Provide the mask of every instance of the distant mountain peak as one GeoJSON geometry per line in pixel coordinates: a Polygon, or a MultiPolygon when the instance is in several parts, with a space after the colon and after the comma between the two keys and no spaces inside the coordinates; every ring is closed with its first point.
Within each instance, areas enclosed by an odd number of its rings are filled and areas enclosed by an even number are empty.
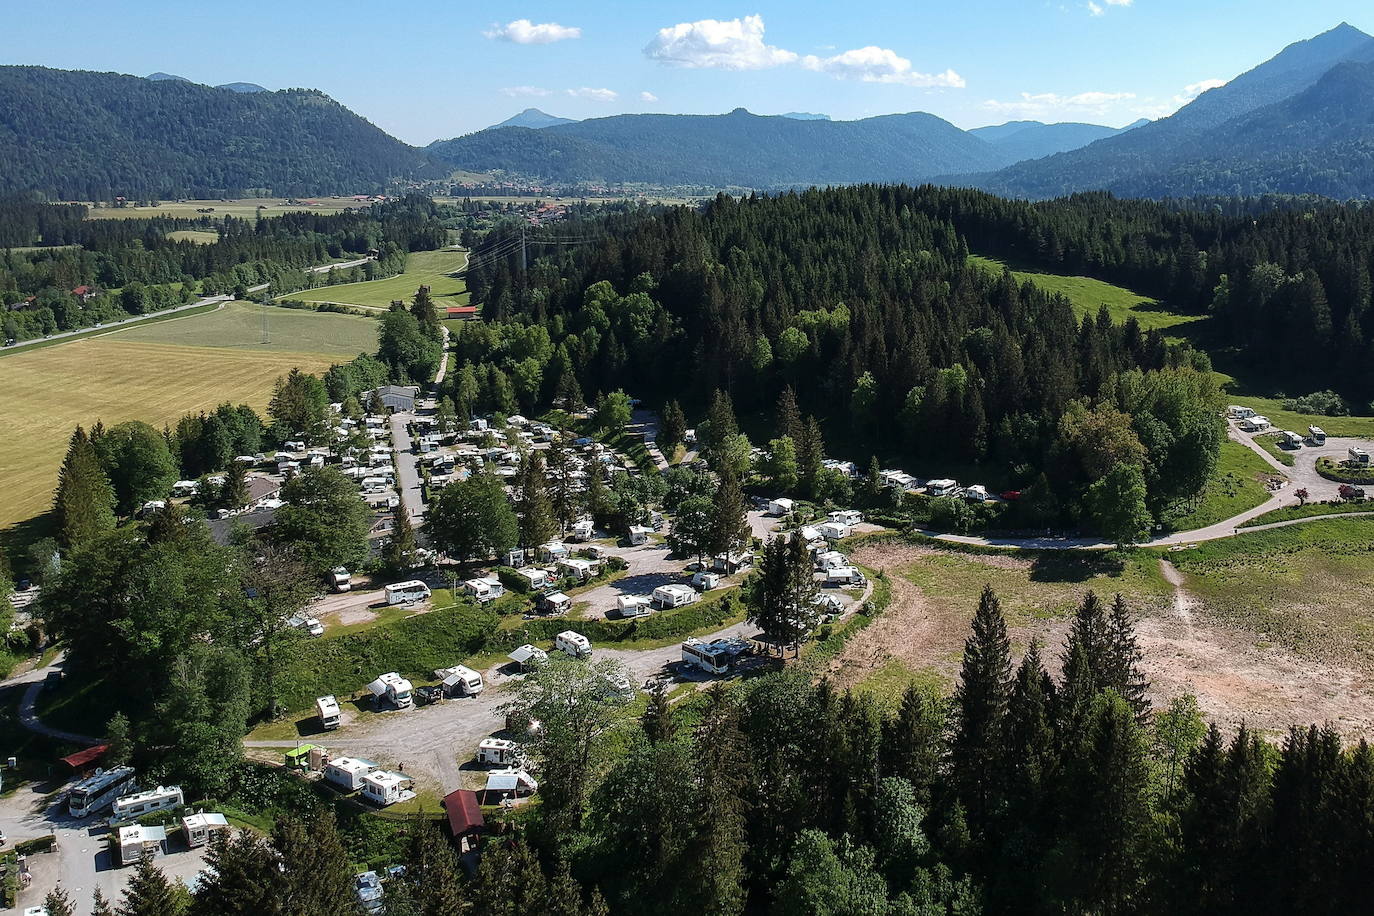
{"type": "Polygon", "coordinates": [[[820,113],[798,112],[788,112],[779,116],[795,120],[819,120],[828,121],[832,120],[829,115],[820,113]]]}
{"type": "Polygon", "coordinates": [[[509,127],[520,127],[534,129],[540,129],[564,124],[575,123],[575,120],[551,115],[537,108],[530,107],[507,119],[497,124],[493,125],[490,129],[509,127]]]}
{"type": "Polygon", "coordinates": [[[269,91],[264,87],[255,83],[245,82],[233,82],[219,85],[214,88],[224,89],[241,93],[252,93],[265,92],[269,91]]]}
{"type": "Polygon", "coordinates": [[[169,81],[192,82],[188,79],[181,76],[160,71],[147,75],[146,79],[153,81],[169,81]]]}

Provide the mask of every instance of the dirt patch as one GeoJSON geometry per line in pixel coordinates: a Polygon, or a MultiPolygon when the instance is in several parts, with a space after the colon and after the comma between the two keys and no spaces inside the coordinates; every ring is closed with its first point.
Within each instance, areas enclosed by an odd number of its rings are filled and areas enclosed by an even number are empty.
{"type": "MultiPolygon", "coordinates": [[[[1204,716],[1228,729],[1244,722],[1250,727],[1280,737],[1291,726],[1330,722],[1349,740],[1374,736],[1374,676],[1360,669],[1308,658],[1269,642],[1263,634],[1217,622],[1207,602],[1186,588],[1186,577],[1165,559],[1160,571],[1173,588],[1172,602],[1139,601],[1137,632],[1154,703],[1160,708],[1185,691],[1196,694],[1204,716]]],[[[962,649],[974,608],[969,602],[930,595],[901,574],[913,561],[949,553],[916,546],[896,544],[865,546],[855,556],[868,567],[887,569],[892,587],[892,602],[882,614],[856,636],[831,663],[827,674],[839,688],[854,687],[897,662],[912,672],[930,672],[952,686],[957,681],[962,649]]],[[[1069,615],[1009,615],[1008,631],[1016,659],[1033,638],[1043,642],[1045,662],[1058,677],[1061,649],[1069,628],[1069,615]]],[[[1014,557],[977,557],[971,559],[1009,562],[1028,572],[1031,564],[1014,557]]]]}

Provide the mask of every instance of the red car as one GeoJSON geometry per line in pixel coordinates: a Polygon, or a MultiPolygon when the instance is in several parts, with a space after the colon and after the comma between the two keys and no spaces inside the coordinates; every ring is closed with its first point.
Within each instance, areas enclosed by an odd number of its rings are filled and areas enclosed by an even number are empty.
{"type": "Polygon", "coordinates": [[[1363,499],[1366,495],[1363,488],[1347,484],[1342,484],[1338,491],[1341,498],[1349,500],[1358,499],[1363,499]]]}
{"type": "Polygon", "coordinates": [[[1021,491],[1017,490],[1009,490],[1001,493],[1000,498],[1006,501],[1017,501],[1021,496],[1021,491]]]}

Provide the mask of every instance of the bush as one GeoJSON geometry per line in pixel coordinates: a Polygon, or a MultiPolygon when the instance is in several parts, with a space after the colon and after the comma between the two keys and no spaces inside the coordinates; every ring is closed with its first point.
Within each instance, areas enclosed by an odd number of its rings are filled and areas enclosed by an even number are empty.
{"type": "Polygon", "coordinates": [[[20,842],[15,845],[15,852],[21,855],[29,855],[51,851],[56,845],[55,835],[51,834],[20,842]]]}
{"type": "Polygon", "coordinates": [[[1329,416],[1349,416],[1349,409],[1343,398],[1332,390],[1324,390],[1293,399],[1286,399],[1282,402],[1284,409],[1301,413],[1329,416]]]}

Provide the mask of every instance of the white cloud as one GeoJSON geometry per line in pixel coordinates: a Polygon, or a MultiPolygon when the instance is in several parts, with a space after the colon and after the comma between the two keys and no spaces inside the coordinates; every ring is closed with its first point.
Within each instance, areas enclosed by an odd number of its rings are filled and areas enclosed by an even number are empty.
{"type": "Polygon", "coordinates": [[[868,46],[863,48],[849,50],[828,58],[808,56],[801,60],[802,66],[810,70],[826,73],[838,79],[848,79],[880,83],[897,84],[921,88],[939,87],[952,88],[964,88],[965,80],[951,69],[939,74],[926,74],[913,70],[911,62],[889,49],[868,46]]]}
{"type": "Polygon", "coordinates": [[[618,92],[605,88],[597,88],[583,87],[564,90],[566,94],[572,97],[599,102],[614,102],[618,97],[618,92]]]}
{"type": "Polygon", "coordinates": [[[1128,7],[1133,4],[1133,0],[1106,0],[1106,3],[1111,6],[1128,7]]]}
{"type": "Polygon", "coordinates": [[[644,50],[645,56],[665,64],[689,68],[707,68],[733,70],[752,70],[765,69],[795,62],[798,54],[764,43],[764,21],[758,14],[732,20],[706,19],[662,28],[644,50]]]}
{"type": "Polygon", "coordinates": [[[553,94],[552,90],[544,88],[531,86],[515,86],[511,87],[504,87],[500,91],[507,96],[520,97],[545,97],[553,94]]]}
{"type": "Polygon", "coordinates": [[[1189,103],[1208,90],[1225,85],[1228,80],[1215,79],[1206,79],[1189,85],[1184,88],[1181,94],[1174,96],[1174,100],[1181,106],[1189,103]]]}
{"type": "Polygon", "coordinates": [[[483,33],[487,38],[508,41],[519,44],[546,44],[569,39],[581,38],[581,29],[577,27],[566,27],[557,23],[543,23],[537,24],[528,19],[519,19],[503,25],[495,23],[483,33]]]}
{"type": "Polygon", "coordinates": [[[658,97],[652,93],[647,91],[644,91],[639,94],[639,101],[647,103],[653,103],[659,101],[658,97]]]}
{"type": "Polygon", "coordinates": [[[1009,101],[986,100],[983,104],[983,108],[1006,115],[1027,118],[1039,118],[1048,116],[1073,115],[1079,116],[1086,115],[1103,116],[1119,103],[1135,99],[1137,95],[1127,92],[1088,91],[1065,97],[1055,93],[1021,93],[1020,99],[1009,101]]]}
{"type": "Polygon", "coordinates": [[[1091,16],[1097,17],[1103,15],[1105,11],[1104,8],[1091,0],[1087,1],[1086,6],[1091,16]]]}

